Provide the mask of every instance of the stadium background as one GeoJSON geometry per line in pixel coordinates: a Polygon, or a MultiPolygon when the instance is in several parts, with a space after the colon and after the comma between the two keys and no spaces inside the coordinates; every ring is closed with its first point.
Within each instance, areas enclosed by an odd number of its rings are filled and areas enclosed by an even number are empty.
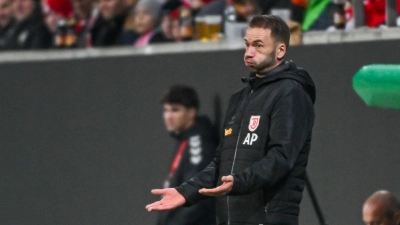
{"type": "MultiPolygon", "coordinates": [[[[166,175],[171,155],[172,142],[164,130],[159,99],[167,86],[176,83],[194,85],[201,97],[201,112],[213,116],[213,102],[216,95],[220,96],[223,112],[230,94],[244,86],[239,78],[248,74],[242,62],[243,50],[221,50],[217,51],[165,54],[145,54],[110,57],[101,57],[0,63],[0,181],[0,224],[72,224],[77,225],[96,224],[100,225],[129,224],[151,225],[155,222],[156,214],[145,212],[144,205],[158,199],[150,194],[150,189],[160,187],[166,175]]],[[[291,59],[309,71],[317,86],[316,116],[312,147],[308,170],[310,178],[325,216],[329,224],[344,224],[361,225],[361,206],[366,197],[378,189],[387,189],[400,196],[399,162],[400,154],[400,112],[367,107],[351,88],[352,76],[364,65],[375,63],[399,63],[400,53],[400,42],[397,40],[291,47],[287,59],[291,59]]],[[[300,217],[300,225],[318,224],[308,193],[305,190],[300,217]]]]}

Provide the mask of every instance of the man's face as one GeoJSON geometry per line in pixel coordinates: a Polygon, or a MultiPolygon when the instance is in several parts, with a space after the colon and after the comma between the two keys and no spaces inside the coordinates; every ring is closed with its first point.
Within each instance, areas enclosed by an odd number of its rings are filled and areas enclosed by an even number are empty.
{"type": "Polygon", "coordinates": [[[14,0],[13,7],[15,15],[15,18],[20,21],[27,19],[33,12],[36,6],[36,3],[33,1],[35,0],[14,0]]]}
{"type": "Polygon", "coordinates": [[[55,12],[51,10],[49,10],[49,11],[44,14],[43,13],[44,19],[44,21],[48,29],[53,33],[55,33],[57,29],[57,23],[62,17],[58,14],[55,12]]]}
{"type": "Polygon", "coordinates": [[[146,8],[140,7],[138,8],[137,9],[135,15],[135,28],[138,33],[142,34],[149,31],[153,29],[155,25],[155,18],[150,14],[146,8]]]}
{"type": "Polygon", "coordinates": [[[4,27],[5,26],[10,22],[13,16],[13,14],[11,0],[0,0],[0,26],[4,27]]]}
{"type": "Polygon", "coordinates": [[[363,220],[366,225],[396,225],[396,222],[394,218],[390,218],[388,217],[386,208],[382,205],[366,204],[363,208],[363,220]]]}
{"type": "Polygon", "coordinates": [[[179,133],[184,130],[190,127],[190,125],[194,122],[195,110],[196,109],[190,108],[186,108],[185,106],[178,104],[164,104],[164,109],[163,116],[166,128],[169,132],[179,133]]]}
{"type": "Polygon", "coordinates": [[[92,8],[93,0],[72,0],[75,14],[80,18],[78,19],[86,19],[90,16],[92,8]]]}
{"type": "Polygon", "coordinates": [[[107,20],[114,18],[116,16],[121,14],[125,9],[125,1],[123,0],[99,0],[98,5],[100,12],[103,18],[107,20]]]}
{"type": "Polygon", "coordinates": [[[271,36],[271,32],[269,29],[257,28],[248,28],[246,32],[244,40],[245,40],[246,49],[244,58],[245,64],[251,72],[256,72],[261,74],[267,72],[273,68],[278,64],[278,58],[277,49],[279,52],[279,49],[275,43],[271,36]]]}

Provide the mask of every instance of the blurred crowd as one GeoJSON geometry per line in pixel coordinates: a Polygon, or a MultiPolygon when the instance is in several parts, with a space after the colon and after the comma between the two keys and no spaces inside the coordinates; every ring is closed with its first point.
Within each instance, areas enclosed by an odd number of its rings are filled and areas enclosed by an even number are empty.
{"type": "MultiPolygon", "coordinates": [[[[55,48],[88,48],[96,46],[115,46],[128,45],[134,47],[139,47],[154,43],[176,42],[193,40],[204,41],[218,41],[225,38],[230,40],[241,39],[247,24],[251,17],[258,14],[276,14],[286,20],[290,28],[292,36],[291,44],[300,44],[302,32],[314,30],[352,29],[353,13],[352,5],[350,0],[204,0],[0,0],[0,50],[36,49],[55,48]]],[[[377,27],[385,23],[385,0],[364,0],[366,26],[377,27]]],[[[400,0],[397,0],[397,10],[400,14],[400,0]]]]}

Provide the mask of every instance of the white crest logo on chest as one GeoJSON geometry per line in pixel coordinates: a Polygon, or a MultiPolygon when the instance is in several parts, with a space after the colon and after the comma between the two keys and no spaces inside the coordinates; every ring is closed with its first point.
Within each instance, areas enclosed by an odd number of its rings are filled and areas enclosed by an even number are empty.
{"type": "Polygon", "coordinates": [[[261,116],[257,115],[258,116],[251,116],[250,119],[249,125],[248,127],[251,132],[253,132],[258,128],[260,119],[261,116]]]}

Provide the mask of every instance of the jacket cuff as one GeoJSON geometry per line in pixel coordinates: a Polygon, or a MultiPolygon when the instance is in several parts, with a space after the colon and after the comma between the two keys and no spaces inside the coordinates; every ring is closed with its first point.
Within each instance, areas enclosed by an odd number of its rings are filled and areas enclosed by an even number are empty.
{"type": "Polygon", "coordinates": [[[186,183],[184,183],[178,187],[174,188],[185,198],[186,201],[184,205],[182,206],[187,207],[188,207],[195,204],[198,201],[195,201],[196,197],[195,196],[199,194],[199,189],[185,182],[186,183]]]}
{"type": "Polygon", "coordinates": [[[238,178],[237,174],[232,174],[232,175],[234,178],[233,185],[231,190],[227,195],[233,196],[237,195],[241,195],[242,185],[241,185],[239,177],[238,178]]]}

